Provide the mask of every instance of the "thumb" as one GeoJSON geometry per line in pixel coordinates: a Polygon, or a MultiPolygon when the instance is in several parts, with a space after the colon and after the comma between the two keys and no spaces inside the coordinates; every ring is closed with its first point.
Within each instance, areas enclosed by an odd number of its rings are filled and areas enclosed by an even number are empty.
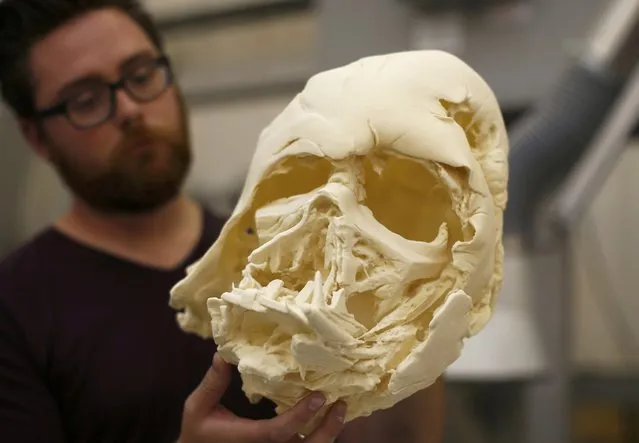
{"type": "Polygon", "coordinates": [[[201,415],[206,415],[218,405],[230,382],[231,378],[231,369],[229,364],[227,363],[216,353],[214,356],[212,366],[207,372],[197,388],[192,393],[187,400],[185,408],[190,414],[201,415]]]}

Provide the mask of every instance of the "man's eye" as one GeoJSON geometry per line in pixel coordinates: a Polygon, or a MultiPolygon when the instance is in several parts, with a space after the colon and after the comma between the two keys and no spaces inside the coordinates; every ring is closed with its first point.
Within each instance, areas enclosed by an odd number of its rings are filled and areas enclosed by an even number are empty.
{"type": "Polygon", "coordinates": [[[87,92],[75,97],[72,101],[74,108],[91,108],[97,105],[99,101],[99,94],[92,92],[87,92]]]}
{"type": "Polygon", "coordinates": [[[129,76],[129,80],[134,83],[141,84],[147,83],[153,79],[156,70],[151,67],[145,67],[139,69],[135,71],[129,76]]]}

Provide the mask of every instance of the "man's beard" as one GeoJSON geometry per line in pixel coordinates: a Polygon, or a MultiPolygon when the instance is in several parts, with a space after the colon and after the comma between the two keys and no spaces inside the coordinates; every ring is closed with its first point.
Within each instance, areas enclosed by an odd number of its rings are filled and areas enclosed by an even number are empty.
{"type": "Polygon", "coordinates": [[[140,124],[133,124],[128,128],[121,143],[115,150],[106,167],[98,171],[84,169],[71,159],[57,154],[60,150],[52,149],[52,161],[61,178],[75,196],[97,211],[113,214],[136,214],[148,212],[163,206],[178,195],[189,171],[191,160],[191,152],[187,117],[185,108],[181,103],[181,119],[179,131],[174,133],[149,128],[140,124]],[[138,147],[139,143],[148,143],[154,146],[138,147]],[[144,152],[135,152],[140,148],[144,152]],[[159,167],[153,163],[161,163],[159,167]]]}

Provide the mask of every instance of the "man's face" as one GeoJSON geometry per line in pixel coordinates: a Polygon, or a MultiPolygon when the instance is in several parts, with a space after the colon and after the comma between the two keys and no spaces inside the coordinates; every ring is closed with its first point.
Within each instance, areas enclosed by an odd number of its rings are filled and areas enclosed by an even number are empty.
{"type": "MultiPolygon", "coordinates": [[[[63,115],[51,117],[44,120],[38,148],[49,160],[76,197],[97,210],[110,213],[138,213],[152,210],[164,204],[177,195],[189,169],[191,157],[189,134],[185,106],[176,88],[171,87],[154,99],[143,103],[137,102],[122,89],[117,90],[116,110],[111,119],[89,129],[78,129],[63,115]]],[[[122,12],[108,9],[90,13],[56,30],[34,46],[31,53],[30,63],[35,83],[34,93],[37,109],[47,108],[71,97],[81,102],[87,84],[95,84],[97,79],[110,83],[117,81],[125,74],[135,72],[136,67],[158,57],[158,51],[140,27],[122,12]]]]}

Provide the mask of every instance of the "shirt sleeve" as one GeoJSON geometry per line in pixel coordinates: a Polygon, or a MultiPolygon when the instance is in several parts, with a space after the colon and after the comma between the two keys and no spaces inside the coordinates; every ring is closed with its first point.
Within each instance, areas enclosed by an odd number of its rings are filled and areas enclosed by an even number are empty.
{"type": "Polygon", "coordinates": [[[43,370],[39,368],[20,326],[0,298],[0,434],[2,441],[17,443],[61,443],[65,441],[62,425],[55,400],[46,385],[43,370]]]}

